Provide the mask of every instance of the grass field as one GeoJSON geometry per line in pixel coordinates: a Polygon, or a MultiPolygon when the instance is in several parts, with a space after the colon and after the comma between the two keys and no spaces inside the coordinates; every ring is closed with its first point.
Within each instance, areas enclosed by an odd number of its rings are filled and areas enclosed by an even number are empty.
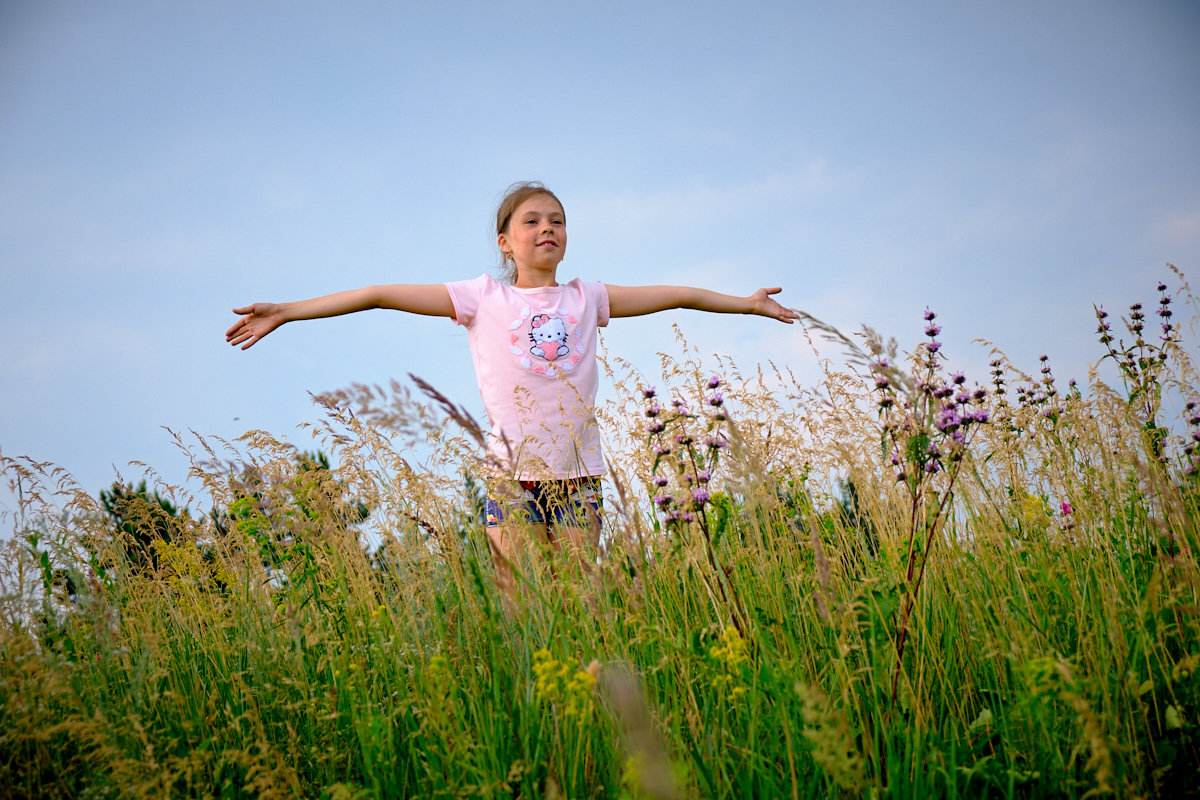
{"type": "Polygon", "coordinates": [[[622,401],[599,409],[612,460],[602,552],[583,559],[531,551],[512,599],[497,592],[479,515],[478,427],[437,392],[361,386],[323,398],[326,414],[312,427],[322,454],[301,454],[262,431],[233,442],[190,440],[198,496],[152,483],[89,497],[52,466],[11,458],[2,465],[25,503],[4,521],[11,528],[0,601],[0,791],[14,797],[752,797],[771,798],[1196,797],[1200,791],[1200,530],[1200,389],[1180,315],[1197,309],[1185,285],[1115,319],[1097,315],[1106,382],[1059,386],[1046,359],[1025,375],[997,352],[991,375],[959,376],[945,372],[936,317],[926,313],[923,343],[904,355],[870,332],[848,338],[809,319],[810,329],[832,339],[824,381],[811,387],[772,367],[750,375],[679,346],[652,391],[627,363],[606,362],[622,401]]]}

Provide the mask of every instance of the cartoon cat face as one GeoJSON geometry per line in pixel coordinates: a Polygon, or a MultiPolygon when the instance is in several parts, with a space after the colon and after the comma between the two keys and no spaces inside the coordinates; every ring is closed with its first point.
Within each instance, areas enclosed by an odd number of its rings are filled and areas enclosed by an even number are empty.
{"type": "Polygon", "coordinates": [[[532,318],[531,338],[536,343],[558,342],[565,345],[567,334],[563,320],[558,318],[552,318],[547,315],[537,315],[532,318]]]}

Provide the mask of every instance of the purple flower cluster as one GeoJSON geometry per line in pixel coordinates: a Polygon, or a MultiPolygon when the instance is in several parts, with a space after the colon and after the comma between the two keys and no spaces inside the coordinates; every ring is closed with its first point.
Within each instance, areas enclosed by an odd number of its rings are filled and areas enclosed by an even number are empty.
{"type": "Polygon", "coordinates": [[[1119,371],[1132,404],[1135,398],[1141,398],[1137,403],[1144,416],[1143,422],[1151,428],[1155,427],[1158,404],[1153,400],[1160,392],[1159,382],[1173,346],[1180,342],[1180,326],[1173,321],[1172,298],[1165,283],[1159,282],[1156,287],[1160,295],[1155,313],[1160,319],[1160,334],[1155,342],[1145,337],[1146,315],[1140,302],[1131,304],[1129,316],[1122,321],[1134,340],[1129,344],[1113,336],[1107,313],[1097,306],[1095,312],[1099,323],[1097,331],[1101,343],[1107,351],[1105,359],[1111,359],[1119,371]]]}
{"type": "Polygon", "coordinates": [[[1185,404],[1185,419],[1189,427],[1189,434],[1187,442],[1184,447],[1184,452],[1186,459],[1186,474],[1191,477],[1200,477],[1200,401],[1192,399],[1185,404]]]}
{"type": "Polygon", "coordinates": [[[648,443],[655,456],[651,482],[657,490],[651,500],[668,527],[699,521],[704,526],[705,510],[713,498],[709,487],[720,452],[726,448],[727,442],[719,424],[727,421],[725,406],[726,398],[720,390],[724,381],[714,374],[704,384],[707,391],[703,404],[708,410],[707,415],[689,413],[687,402],[681,398],[673,398],[670,412],[655,401],[657,394],[653,387],[642,390],[646,408],[648,443]]]}
{"type": "MultiPolygon", "coordinates": [[[[961,461],[975,428],[989,422],[988,390],[980,386],[968,387],[966,375],[956,371],[945,377],[941,370],[940,343],[934,338],[942,331],[932,310],[924,311],[925,335],[930,338],[924,345],[926,356],[918,360],[917,373],[907,381],[886,358],[876,353],[870,364],[885,438],[890,442],[890,462],[898,481],[907,481],[914,491],[924,476],[941,472],[946,464],[961,461]],[[920,441],[921,447],[912,446],[920,441]]],[[[997,360],[993,373],[999,394],[1003,393],[1003,372],[997,360]]]]}

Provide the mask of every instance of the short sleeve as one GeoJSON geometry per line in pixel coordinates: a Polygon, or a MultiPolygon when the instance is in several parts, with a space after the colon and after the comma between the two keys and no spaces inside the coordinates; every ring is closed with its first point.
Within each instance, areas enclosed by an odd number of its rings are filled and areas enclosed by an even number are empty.
{"type": "Polygon", "coordinates": [[[464,327],[470,327],[478,310],[481,298],[486,288],[489,277],[485,274],[477,278],[463,281],[449,282],[444,284],[450,297],[454,311],[453,322],[464,327]]]}
{"type": "Polygon", "coordinates": [[[584,294],[596,310],[597,320],[597,326],[602,327],[607,326],[610,320],[610,312],[608,292],[604,283],[600,282],[583,283],[584,294]]]}

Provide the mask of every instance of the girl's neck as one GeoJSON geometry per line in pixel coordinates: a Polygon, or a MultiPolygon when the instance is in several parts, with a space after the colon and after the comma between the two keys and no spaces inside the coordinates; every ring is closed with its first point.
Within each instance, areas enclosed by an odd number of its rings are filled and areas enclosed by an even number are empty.
{"type": "Polygon", "coordinates": [[[541,270],[530,268],[522,268],[518,267],[516,280],[513,285],[517,288],[529,289],[534,288],[551,288],[559,285],[556,279],[556,270],[541,270]]]}

